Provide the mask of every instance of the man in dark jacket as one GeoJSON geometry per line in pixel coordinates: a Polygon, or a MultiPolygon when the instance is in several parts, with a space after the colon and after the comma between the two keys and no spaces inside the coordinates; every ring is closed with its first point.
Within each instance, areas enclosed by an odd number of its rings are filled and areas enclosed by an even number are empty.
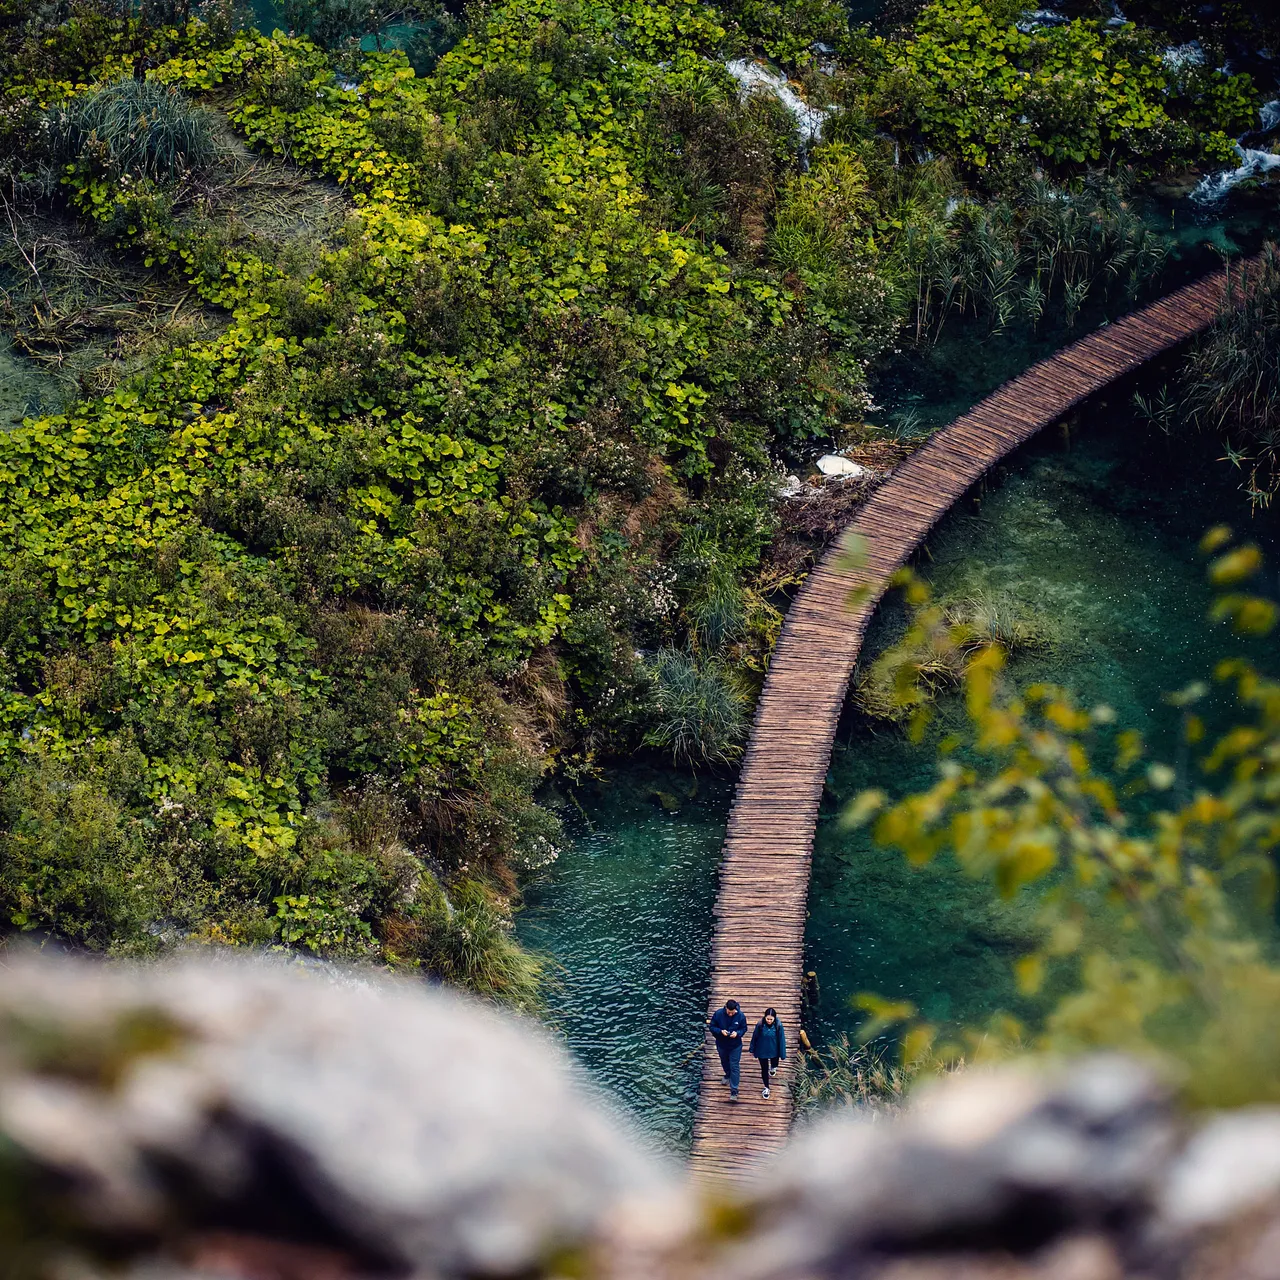
{"type": "Polygon", "coordinates": [[[736,1000],[728,999],[723,1008],[715,1011],[708,1023],[714,1038],[723,1071],[730,1087],[730,1099],[737,1100],[740,1078],[740,1062],[744,1037],[748,1028],[748,1023],[736,1000]]]}

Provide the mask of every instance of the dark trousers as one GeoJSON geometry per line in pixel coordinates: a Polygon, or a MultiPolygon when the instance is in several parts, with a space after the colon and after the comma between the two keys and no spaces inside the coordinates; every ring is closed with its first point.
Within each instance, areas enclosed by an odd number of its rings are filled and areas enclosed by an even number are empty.
{"type": "Polygon", "coordinates": [[[741,1040],[737,1039],[727,1042],[718,1039],[716,1045],[724,1075],[729,1079],[731,1091],[735,1092],[739,1089],[740,1077],[740,1063],[742,1048],[741,1040]]]}
{"type": "Polygon", "coordinates": [[[779,1065],[779,1058],[772,1059],[762,1058],[759,1059],[763,1083],[767,1087],[770,1082],[770,1070],[776,1071],[779,1065]]]}

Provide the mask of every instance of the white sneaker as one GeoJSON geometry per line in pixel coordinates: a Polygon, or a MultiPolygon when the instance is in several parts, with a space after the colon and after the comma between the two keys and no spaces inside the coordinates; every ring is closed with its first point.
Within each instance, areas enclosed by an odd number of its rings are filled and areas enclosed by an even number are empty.
{"type": "Polygon", "coordinates": [[[770,1090],[766,1085],[762,1090],[762,1097],[766,1099],[770,1097],[770,1090]]]}

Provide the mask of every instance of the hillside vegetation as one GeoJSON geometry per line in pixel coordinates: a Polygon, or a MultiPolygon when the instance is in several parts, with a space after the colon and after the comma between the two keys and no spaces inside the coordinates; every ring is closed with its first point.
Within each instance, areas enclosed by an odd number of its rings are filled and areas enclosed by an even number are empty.
{"type": "MultiPolygon", "coordinates": [[[[146,952],[182,940],[265,943],[413,965],[494,994],[531,998],[538,967],[511,944],[503,920],[520,873],[553,857],[558,825],[533,797],[548,767],[580,771],[647,741],[694,763],[733,758],[778,620],[761,580],[780,474],[812,440],[870,438],[868,370],[903,335],[924,341],[954,312],[986,316],[994,328],[1142,286],[1161,258],[1125,194],[1144,175],[1221,159],[1257,105],[1248,77],[1170,67],[1149,33],[1088,18],[1027,35],[1008,7],[937,0],[891,39],[856,32],[835,5],[772,0],[715,5],[521,0],[417,16],[428,51],[364,51],[336,19],[304,36],[251,31],[225,6],[0,0],[0,162],[15,245],[31,219],[76,220],[116,254],[190,291],[219,322],[213,338],[170,342],[117,384],[0,438],[0,908],[8,922],[116,952],[146,952]],[[243,146],[342,192],[342,217],[289,235],[243,213],[243,146]],[[726,63],[771,58],[827,116],[817,144],[772,92],[742,94],[726,63]]],[[[39,260],[7,259],[10,295],[52,309],[39,260]]]]}

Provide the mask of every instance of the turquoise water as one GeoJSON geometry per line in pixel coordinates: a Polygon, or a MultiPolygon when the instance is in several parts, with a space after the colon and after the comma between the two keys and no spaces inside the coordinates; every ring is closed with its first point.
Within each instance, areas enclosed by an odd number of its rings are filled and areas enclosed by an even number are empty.
{"type": "Polygon", "coordinates": [[[42,412],[54,412],[61,406],[66,396],[66,388],[53,376],[16,350],[8,336],[0,331],[0,430],[10,430],[20,425],[24,417],[42,412]]]}
{"type": "MultiPolygon", "coordinates": [[[[1020,681],[1049,680],[1068,685],[1087,703],[1108,702],[1121,725],[1140,728],[1156,750],[1176,740],[1176,715],[1163,696],[1206,672],[1232,638],[1205,620],[1209,596],[1195,544],[1207,526],[1229,515],[1272,551],[1271,587],[1280,588],[1276,517],[1249,518],[1231,474],[1205,441],[1171,442],[1135,424],[1123,394],[1068,431],[1056,427],[999,471],[935,530],[919,566],[941,598],[992,600],[1041,626],[1053,648],[1017,658],[1012,674],[1020,681]]],[[[728,784],[699,782],[696,797],[680,794],[692,780],[635,766],[618,772],[613,786],[582,798],[586,816],[574,815],[569,846],[544,882],[532,888],[517,927],[522,940],[555,956],[564,970],[552,1017],[578,1058],[662,1143],[679,1148],[688,1142],[697,1084],[696,1064],[675,1065],[700,1043],[717,856],[730,797],[728,784]]],[[[931,1020],[976,1026],[1001,1009],[1034,1019],[1036,1008],[1018,999],[1009,966],[1027,944],[1026,916],[1019,904],[1005,905],[948,863],[912,871],[898,855],[874,848],[865,835],[836,829],[839,807],[864,786],[899,795],[931,784],[936,737],[963,721],[957,698],[943,698],[930,741],[913,747],[899,730],[849,714],[834,755],[815,851],[806,962],[819,976],[819,997],[806,1022],[816,1045],[857,1027],[848,999],[861,990],[913,1001],[931,1020]]],[[[894,637],[903,616],[891,605],[878,613],[867,646],[871,653],[894,637]]]]}
{"type": "MultiPolygon", "coordinates": [[[[929,576],[947,596],[982,595],[1039,616],[1055,640],[1051,654],[1022,660],[1019,677],[1054,679],[1116,707],[1121,719],[1160,740],[1173,723],[1160,695],[1205,670],[1217,647],[1203,619],[1205,595],[1193,543],[1236,499],[1228,476],[1207,457],[1183,473],[1151,467],[1151,450],[1114,406],[1067,444],[1058,434],[1024,455],[975,502],[967,502],[930,540],[929,576]]],[[[565,819],[569,838],[558,862],[528,892],[516,928],[522,943],[552,955],[560,970],[547,1017],[595,1080],[624,1104],[657,1143],[677,1151],[688,1147],[696,1095],[718,856],[731,797],[730,785],[634,765],[617,770],[611,784],[548,797],[565,819]]],[[[897,732],[850,720],[833,760],[828,799],[816,849],[807,947],[822,992],[809,1023],[817,1043],[855,1025],[847,998],[859,989],[911,998],[934,1020],[975,1023],[1000,1007],[1035,1014],[1019,1002],[1009,980],[1009,963],[1027,941],[1023,916],[944,864],[913,873],[897,858],[833,828],[838,805],[865,785],[900,793],[928,785],[934,775],[931,746],[913,747],[897,732]]],[[[1019,370],[1077,335],[1049,329],[982,342],[977,327],[952,325],[947,339],[924,358],[907,359],[880,379],[877,397],[924,428],[943,424],[1019,370]]],[[[1216,249],[1253,249],[1253,225],[1240,235],[1183,204],[1151,211],[1173,234],[1176,255],[1164,287],[1203,265],[1206,241],[1216,249]]],[[[268,31],[282,21],[273,0],[254,0],[258,25],[268,31]]],[[[862,21],[878,18],[882,0],[854,0],[850,10],[862,21]]],[[[886,609],[874,633],[883,643],[899,620],[886,609]]],[[[943,700],[939,728],[957,721],[958,706],[943,700]]]]}
{"type": "Polygon", "coordinates": [[[269,35],[276,29],[286,29],[283,13],[282,5],[273,0],[251,0],[251,9],[254,26],[263,33],[269,35]]]}
{"type": "Polygon", "coordinates": [[[517,934],[527,946],[551,954],[560,966],[559,980],[551,994],[549,1020],[593,1078],[633,1113],[641,1129],[666,1148],[678,1151],[688,1148],[699,1075],[699,1049],[703,1043],[716,868],[732,792],[730,783],[635,765],[608,782],[580,789],[572,798],[557,792],[547,798],[564,819],[570,839],[548,875],[527,889],[525,909],[517,916],[517,934]]]}
{"type": "MultiPolygon", "coordinates": [[[[1248,647],[1205,618],[1210,598],[1196,544],[1208,525],[1227,518],[1259,539],[1271,553],[1270,587],[1279,587],[1275,515],[1250,518],[1231,473],[1202,441],[1171,442],[1134,423],[1123,402],[1100,408],[1072,434],[1055,428],[953,511],[932,535],[918,567],[942,600],[984,599],[1036,624],[1051,640],[1051,649],[1016,658],[1011,674],[1021,684],[1043,679],[1070,687],[1086,705],[1106,703],[1116,710],[1118,726],[1140,729],[1157,757],[1177,765],[1178,715],[1163,695],[1209,673],[1217,656],[1248,647]]],[[[1018,1000],[1009,967],[1026,940],[1024,907],[993,902],[988,891],[946,862],[915,872],[897,855],[876,848],[866,833],[840,831],[835,820],[841,804],[867,786],[899,795],[928,786],[935,776],[933,746],[940,735],[964,724],[958,697],[943,698],[929,741],[916,748],[897,729],[880,727],[851,713],[834,754],[815,852],[807,943],[809,963],[819,974],[820,997],[809,1021],[818,1044],[857,1026],[848,999],[861,990],[913,1002],[931,1019],[974,1026],[1002,1008],[1034,1018],[1036,1008],[1018,1000]]],[[[902,622],[898,609],[882,609],[868,638],[868,657],[894,637],[902,622]]],[[[1230,710],[1224,699],[1211,714],[1220,721],[1230,710]]]]}

